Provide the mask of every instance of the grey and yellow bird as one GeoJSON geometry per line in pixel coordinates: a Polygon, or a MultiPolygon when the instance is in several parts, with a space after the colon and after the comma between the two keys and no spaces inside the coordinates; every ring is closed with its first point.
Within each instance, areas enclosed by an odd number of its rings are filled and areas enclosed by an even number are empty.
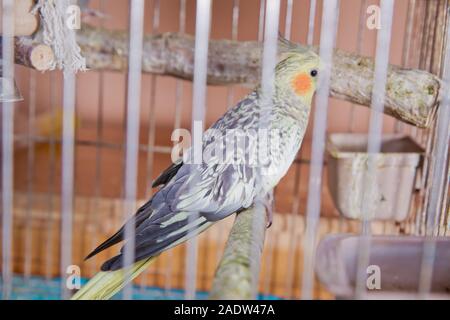
{"type": "MultiPolygon", "coordinates": [[[[128,278],[124,279],[123,252],[104,262],[99,273],[74,295],[73,299],[108,299],[146,268],[157,255],[197,235],[219,220],[250,206],[259,199],[265,198],[283,177],[294,160],[304,138],[311,108],[311,102],[316,88],[320,62],[319,56],[310,51],[293,50],[283,54],[280,62],[276,65],[273,94],[269,103],[264,102],[261,87],[257,87],[246,97],[229,110],[204,133],[202,139],[204,153],[212,155],[207,161],[196,164],[181,160],[168,167],[154,182],[152,186],[160,189],[144,204],[127,224],[134,224],[135,232],[135,263],[127,271],[128,278]],[[257,132],[261,125],[261,116],[265,111],[263,105],[269,106],[265,122],[270,136],[275,134],[278,142],[268,149],[267,158],[263,165],[251,165],[245,161],[229,161],[248,156],[249,150],[240,150],[236,152],[219,156],[217,150],[222,150],[237,129],[241,132],[257,132]]],[[[125,240],[125,225],[86,257],[89,258],[106,249],[125,240]]]]}

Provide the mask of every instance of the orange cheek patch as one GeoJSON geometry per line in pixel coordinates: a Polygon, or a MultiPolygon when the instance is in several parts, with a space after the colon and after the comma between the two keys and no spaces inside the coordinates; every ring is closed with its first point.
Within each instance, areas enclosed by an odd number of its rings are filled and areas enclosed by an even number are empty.
{"type": "Polygon", "coordinates": [[[302,74],[297,75],[292,82],[292,85],[295,92],[299,95],[304,95],[310,92],[310,91],[312,87],[312,83],[311,79],[309,75],[305,73],[300,73],[302,74]]]}

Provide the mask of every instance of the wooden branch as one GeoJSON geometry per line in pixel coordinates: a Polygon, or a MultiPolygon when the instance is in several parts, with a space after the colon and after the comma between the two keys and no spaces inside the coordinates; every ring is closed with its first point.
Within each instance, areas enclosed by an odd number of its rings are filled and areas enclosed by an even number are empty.
{"type": "MultiPolygon", "coordinates": [[[[35,42],[29,38],[25,37],[15,37],[15,63],[31,68],[41,71],[49,70],[52,64],[54,59],[54,55],[53,51],[49,46],[35,42]]],[[[2,49],[2,42],[0,36],[0,53],[2,49]]]]}
{"type": "MultiPolygon", "coordinates": [[[[423,70],[402,69],[396,66],[390,66],[388,74],[385,108],[384,112],[400,120],[422,128],[429,127],[444,89],[439,78],[423,70]]],[[[249,41],[211,40],[209,46],[208,69],[208,83],[212,85],[241,84],[253,85],[259,81],[260,71],[261,46],[259,42],[249,41]]],[[[158,35],[146,35],[144,41],[143,72],[165,75],[191,80],[193,76],[194,64],[194,47],[195,41],[192,36],[175,33],[166,33],[158,35]]],[[[334,55],[331,82],[330,96],[370,107],[371,101],[374,64],[373,59],[342,51],[337,49],[334,55]]],[[[84,25],[77,34],[78,42],[87,61],[88,68],[99,70],[126,71],[128,55],[128,37],[125,31],[113,31],[84,25]]],[[[298,45],[301,49],[308,47],[298,45]]],[[[281,48],[280,53],[287,49],[281,48]]],[[[316,51],[318,48],[308,48],[316,51]]]]}
{"type": "MultiPolygon", "coordinates": [[[[388,76],[385,109],[385,113],[393,116],[402,121],[421,127],[429,127],[440,97],[441,80],[434,75],[424,71],[402,69],[395,66],[390,66],[388,76]]],[[[251,41],[241,42],[226,40],[212,40],[209,47],[208,68],[208,84],[219,85],[236,83],[241,84],[254,84],[258,82],[260,70],[261,44],[251,41]]],[[[194,38],[189,35],[183,35],[175,33],[166,33],[154,36],[146,35],[144,42],[143,72],[170,75],[185,79],[192,79],[193,74],[194,48],[194,38]]],[[[337,49],[334,54],[330,96],[370,107],[371,100],[374,64],[372,59],[345,52],[337,49]]],[[[88,66],[93,69],[104,69],[120,71],[125,71],[127,66],[127,33],[120,31],[112,31],[84,26],[78,34],[78,41],[87,60],[88,66]]]]}
{"type": "MultiPolygon", "coordinates": [[[[14,34],[17,36],[28,36],[33,34],[37,29],[39,25],[39,20],[38,16],[30,13],[30,12],[34,5],[34,0],[14,0],[14,34]]],[[[1,22],[0,24],[0,34],[4,33],[3,32],[1,22]]],[[[0,17],[2,13],[1,6],[0,7],[0,17]]]]}
{"type": "Polygon", "coordinates": [[[49,70],[54,60],[54,54],[52,49],[48,46],[44,44],[36,44],[26,39],[20,39],[20,38],[16,40],[15,51],[15,58],[17,63],[27,66],[32,67],[40,71],[44,71],[49,70]]]}
{"type": "Polygon", "coordinates": [[[209,298],[218,300],[227,299],[254,299],[258,289],[259,267],[261,259],[264,241],[266,227],[265,222],[265,210],[263,206],[260,210],[252,208],[240,212],[237,216],[229,236],[224,253],[215,275],[209,298]],[[253,266],[257,266],[258,269],[256,273],[253,266]]]}
{"type": "MultiPolygon", "coordinates": [[[[392,116],[402,121],[416,126],[422,128],[426,128],[430,126],[434,115],[441,98],[441,89],[442,81],[436,76],[423,70],[409,69],[403,69],[393,65],[389,66],[386,88],[385,104],[384,113],[392,116]]],[[[358,56],[358,55],[344,52],[340,50],[336,50],[333,60],[333,70],[332,68],[330,95],[336,98],[345,100],[354,103],[370,107],[372,95],[374,68],[374,62],[371,58],[358,56]]]]}

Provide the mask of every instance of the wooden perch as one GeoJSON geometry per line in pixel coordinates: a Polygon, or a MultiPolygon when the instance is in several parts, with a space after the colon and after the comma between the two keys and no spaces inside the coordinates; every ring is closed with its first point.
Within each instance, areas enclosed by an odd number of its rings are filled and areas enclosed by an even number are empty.
{"type": "MultiPolygon", "coordinates": [[[[405,122],[421,127],[428,127],[440,98],[440,87],[441,83],[438,77],[425,71],[404,69],[394,66],[390,66],[388,76],[385,108],[385,112],[405,122]]],[[[258,42],[250,41],[211,40],[209,45],[208,68],[208,83],[220,85],[236,83],[241,84],[254,84],[258,82],[260,71],[261,46],[258,42]]],[[[167,33],[153,36],[147,35],[144,41],[143,72],[170,75],[185,79],[192,79],[193,74],[194,48],[195,39],[191,36],[174,33],[167,33]]],[[[374,64],[372,59],[345,52],[337,49],[334,54],[330,96],[370,107],[371,100],[374,64]]],[[[87,60],[88,67],[92,69],[104,69],[120,71],[125,71],[127,66],[128,44],[127,32],[112,31],[84,26],[78,34],[78,41],[87,60]]]]}
{"type": "MultiPolygon", "coordinates": [[[[31,68],[41,71],[49,70],[52,64],[54,59],[54,55],[53,51],[49,46],[42,44],[37,43],[30,39],[25,37],[15,37],[15,63],[31,68]]],[[[0,53],[2,47],[1,36],[0,38],[0,53]]]]}
{"type": "Polygon", "coordinates": [[[32,67],[40,71],[49,70],[54,60],[54,55],[53,51],[49,46],[42,44],[35,44],[31,42],[26,39],[19,39],[20,40],[16,40],[15,50],[15,56],[16,62],[21,61],[18,63],[27,66],[32,67]]]}
{"type": "Polygon", "coordinates": [[[240,212],[237,216],[229,236],[224,253],[215,275],[209,299],[254,299],[257,292],[258,281],[259,277],[259,267],[263,248],[266,226],[265,221],[265,210],[263,206],[259,210],[252,208],[240,212]],[[255,273],[255,265],[258,269],[255,273]]]}
{"type": "MultiPolygon", "coordinates": [[[[441,97],[441,82],[438,77],[425,71],[404,69],[394,66],[390,66],[388,75],[385,108],[384,112],[400,120],[422,128],[429,127],[441,97]]],[[[214,85],[241,84],[253,85],[258,82],[260,74],[261,44],[253,41],[211,40],[209,47],[207,83],[214,85]]],[[[167,33],[158,35],[146,35],[144,41],[143,72],[165,75],[191,80],[193,76],[194,66],[194,37],[175,33],[167,33]]],[[[372,59],[345,52],[337,49],[334,54],[330,96],[370,107],[371,101],[374,64],[372,59]]],[[[97,70],[102,69],[125,72],[127,68],[128,52],[128,32],[107,30],[84,25],[77,35],[78,42],[87,61],[88,68],[97,70]]],[[[286,48],[280,48],[280,52],[286,51],[286,48]]],[[[308,48],[316,51],[318,48],[308,48]]]]}

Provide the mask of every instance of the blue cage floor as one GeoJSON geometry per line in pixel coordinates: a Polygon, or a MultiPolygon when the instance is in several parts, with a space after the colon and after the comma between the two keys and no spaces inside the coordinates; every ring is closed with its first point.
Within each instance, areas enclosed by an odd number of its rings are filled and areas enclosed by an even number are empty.
{"type": "MultiPolygon", "coordinates": [[[[59,278],[46,279],[42,277],[33,277],[26,279],[19,276],[13,277],[13,286],[10,299],[15,300],[60,300],[61,279],[59,278]]],[[[133,295],[133,300],[179,300],[184,299],[184,290],[178,289],[171,289],[167,290],[156,287],[152,287],[134,286],[133,295]]],[[[278,300],[279,298],[274,296],[260,295],[257,299],[266,300],[278,300]]],[[[208,295],[208,292],[197,292],[196,299],[207,299],[208,295]]],[[[0,279],[0,298],[3,299],[2,295],[3,283],[0,279]]],[[[118,293],[113,299],[120,299],[122,294],[118,293]]],[[[82,279],[81,282],[82,286],[89,280],[87,279],[82,279]]]]}

